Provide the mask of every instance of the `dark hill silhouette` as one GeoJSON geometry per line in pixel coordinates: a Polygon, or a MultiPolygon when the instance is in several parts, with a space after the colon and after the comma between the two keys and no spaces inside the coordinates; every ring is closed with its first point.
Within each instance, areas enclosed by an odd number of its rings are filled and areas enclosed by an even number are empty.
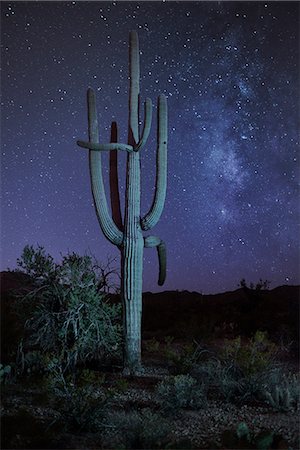
{"type": "MultiPolygon", "coordinates": [[[[143,308],[142,331],[144,340],[154,337],[159,339],[169,335],[179,339],[195,339],[200,340],[204,338],[234,337],[238,335],[251,336],[258,330],[267,331],[274,341],[283,338],[293,342],[298,348],[299,332],[299,318],[300,286],[285,286],[277,287],[271,290],[262,290],[258,291],[247,288],[241,288],[234,291],[211,295],[203,295],[197,292],[181,291],[167,291],[159,293],[144,292],[143,297],[143,308]]],[[[20,272],[1,272],[1,312],[2,360],[12,347],[16,341],[20,339],[22,331],[22,324],[15,314],[15,304],[16,300],[13,296],[13,292],[30,288],[31,278],[20,272]]],[[[112,295],[110,300],[114,302],[120,301],[118,296],[112,295]]]]}
{"type": "Polygon", "coordinates": [[[153,294],[148,292],[143,294],[143,331],[145,335],[158,334],[171,335],[180,338],[188,337],[195,338],[207,337],[216,334],[220,336],[224,334],[235,335],[239,334],[248,336],[254,333],[257,329],[264,330],[274,337],[279,337],[282,333],[294,340],[298,340],[299,320],[300,286],[281,286],[270,290],[257,291],[247,288],[241,288],[233,291],[212,295],[202,295],[196,292],[180,291],[171,291],[153,294]]]}

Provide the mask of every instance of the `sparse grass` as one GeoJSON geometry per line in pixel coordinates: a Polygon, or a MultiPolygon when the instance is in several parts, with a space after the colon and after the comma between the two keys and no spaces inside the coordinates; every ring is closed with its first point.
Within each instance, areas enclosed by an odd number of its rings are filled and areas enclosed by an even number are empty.
{"type": "Polygon", "coordinates": [[[199,385],[195,379],[188,375],[178,375],[176,376],[167,378],[157,386],[156,393],[157,400],[160,405],[163,412],[174,414],[178,413],[181,408],[186,408],[195,409],[207,407],[207,397],[204,385],[199,385]]]}

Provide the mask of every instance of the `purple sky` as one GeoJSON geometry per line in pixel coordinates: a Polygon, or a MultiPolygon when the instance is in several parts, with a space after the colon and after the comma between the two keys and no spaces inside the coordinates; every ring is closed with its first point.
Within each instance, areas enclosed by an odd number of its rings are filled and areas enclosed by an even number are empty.
{"type": "MultiPolygon", "coordinates": [[[[128,36],[131,29],[138,30],[141,53],[141,98],[150,97],[155,105],[159,93],[167,94],[169,113],[168,188],[165,207],[161,220],[151,233],[160,236],[167,243],[168,261],[167,281],[162,289],[185,289],[211,293],[235,289],[242,278],[256,283],[260,278],[271,280],[271,288],[283,284],[299,284],[299,128],[299,2],[41,2],[1,2],[2,130],[1,271],[15,266],[25,244],[42,245],[58,261],[66,252],[93,253],[99,260],[106,261],[107,256],[119,256],[118,250],[105,239],[98,224],[91,196],[87,152],[76,145],[76,139],[87,140],[86,88],[91,85],[97,92],[100,138],[102,142],[108,142],[110,121],[118,120],[121,141],[126,142],[128,114],[128,36]]],[[[142,214],[147,213],[152,201],[155,177],[156,121],[154,116],[150,139],[142,154],[142,214]]],[[[144,270],[144,290],[157,291],[158,262],[155,249],[145,249],[144,270]]],[[[125,179],[125,159],[122,154],[120,161],[121,187],[125,179]]],[[[104,155],[106,175],[108,155],[104,155]]]]}

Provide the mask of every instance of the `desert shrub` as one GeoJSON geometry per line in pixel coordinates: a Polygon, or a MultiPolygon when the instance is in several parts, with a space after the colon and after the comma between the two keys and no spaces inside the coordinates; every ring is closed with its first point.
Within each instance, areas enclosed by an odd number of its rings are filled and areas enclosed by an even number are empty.
{"type": "Polygon", "coordinates": [[[55,423],[59,422],[67,431],[86,431],[101,432],[107,426],[106,419],[108,409],[114,393],[113,391],[103,387],[104,378],[98,377],[93,373],[87,370],[83,371],[79,376],[75,378],[70,375],[65,375],[58,360],[52,359],[48,366],[49,374],[47,380],[47,386],[49,403],[56,412],[55,418],[50,427],[55,423]]]}
{"type": "Polygon", "coordinates": [[[55,274],[56,265],[51,255],[47,254],[42,246],[38,246],[36,249],[32,246],[27,245],[24,248],[20,258],[17,259],[17,264],[20,270],[28,275],[37,281],[50,280],[51,276],[55,274]]]}
{"type": "Polygon", "coordinates": [[[222,398],[229,402],[240,404],[251,402],[264,402],[272,406],[275,410],[284,411],[299,409],[299,378],[294,375],[286,376],[281,366],[270,366],[267,369],[245,375],[238,367],[227,361],[214,359],[196,367],[193,373],[194,377],[206,385],[206,389],[215,388],[222,398]]]}
{"type": "Polygon", "coordinates": [[[220,363],[214,366],[216,370],[215,377],[217,381],[219,391],[226,400],[241,403],[249,401],[258,401],[262,395],[262,386],[270,379],[278,379],[279,375],[279,368],[277,368],[275,363],[276,345],[269,341],[265,332],[257,331],[252,339],[246,343],[242,343],[240,336],[233,340],[227,342],[223,350],[220,363]]]}
{"type": "Polygon", "coordinates": [[[192,369],[191,374],[201,383],[205,384],[207,390],[211,390],[215,395],[219,395],[227,401],[240,404],[255,401],[259,401],[263,399],[263,386],[267,384],[272,386],[280,382],[282,375],[282,371],[275,360],[276,350],[275,345],[268,340],[265,333],[257,332],[253,338],[247,343],[242,343],[240,337],[227,342],[220,356],[207,352],[208,359],[194,365],[192,369]]]}
{"type": "Polygon", "coordinates": [[[61,361],[62,367],[73,370],[77,363],[95,359],[101,359],[108,356],[115,355],[120,351],[121,341],[120,306],[108,303],[106,296],[99,288],[99,284],[92,258],[88,256],[80,256],[74,253],[63,257],[61,264],[55,264],[51,256],[45,254],[44,248],[40,247],[36,250],[32,247],[25,247],[22,255],[17,264],[31,276],[34,282],[34,287],[26,295],[19,299],[21,312],[30,304],[32,309],[31,316],[25,323],[25,335],[19,350],[19,359],[22,369],[32,360],[42,362],[44,354],[53,355],[61,361]],[[36,355],[39,351],[42,355],[36,355]]]}
{"type": "Polygon", "coordinates": [[[201,360],[206,357],[209,351],[204,348],[202,348],[198,342],[194,341],[190,343],[186,344],[177,345],[175,346],[173,342],[174,338],[169,336],[168,335],[165,339],[164,355],[169,364],[172,371],[177,374],[188,374],[197,363],[201,360]]]}
{"type": "Polygon", "coordinates": [[[9,365],[4,365],[0,363],[0,382],[1,386],[2,384],[7,382],[10,376],[11,372],[11,366],[9,365]]]}
{"type": "Polygon", "coordinates": [[[140,411],[135,410],[128,412],[115,413],[114,415],[110,415],[109,422],[113,429],[113,435],[106,439],[106,443],[109,448],[140,449],[150,449],[164,448],[164,444],[166,441],[166,437],[170,429],[170,425],[160,414],[154,413],[148,408],[140,411]]]}
{"type": "Polygon", "coordinates": [[[116,380],[115,385],[117,391],[122,393],[127,391],[129,387],[129,384],[127,380],[123,378],[119,378],[121,379],[116,380]]]}
{"type": "Polygon", "coordinates": [[[256,331],[254,337],[248,342],[243,343],[240,336],[232,340],[227,340],[226,344],[223,350],[223,359],[231,364],[245,376],[255,374],[267,370],[274,362],[277,350],[276,345],[269,340],[266,332],[256,331]]]}
{"type": "Polygon", "coordinates": [[[199,385],[195,379],[188,375],[179,375],[165,379],[156,387],[156,395],[158,402],[161,406],[162,410],[168,413],[176,413],[181,408],[189,408],[196,409],[205,407],[207,403],[206,391],[203,385],[199,385]]]}
{"type": "Polygon", "coordinates": [[[267,430],[263,430],[256,434],[251,430],[245,422],[242,422],[237,425],[236,429],[231,430],[227,430],[222,433],[221,440],[221,447],[240,450],[241,448],[246,449],[267,450],[273,448],[289,448],[288,443],[283,440],[282,436],[276,435],[273,431],[267,430]],[[279,441],[283,447],[276,447],[279,441]]]}
{"type": "Polygon", "coordinates": [[[300,409],[300,382],[299,377],[295,374],[289,374],[287,375],[283,374],[279,380],[268,379],[262,387],[262,396],[267,403],[274,409],[277,411],[291,411],[295,410],[300,409]]]}
{"type": "Polygon", "coordinates": [[[149,340],[144,342],[144,344],[145,350],[149,352],[150,353],[155,353],[159,351],[160,345],[159,341],[157,341],[157,339],[153,337],[149,340]]]}
{"type": "Polygon", "coordinates": [[[216,373],[216,377],[218,389],[224,399],[228,401],[240,404],[253,401],[257,401],[261,398],[262,386],[269,374],[269,372],[263,372],[245,376],[232,365],[222,364],[216,373]]]}

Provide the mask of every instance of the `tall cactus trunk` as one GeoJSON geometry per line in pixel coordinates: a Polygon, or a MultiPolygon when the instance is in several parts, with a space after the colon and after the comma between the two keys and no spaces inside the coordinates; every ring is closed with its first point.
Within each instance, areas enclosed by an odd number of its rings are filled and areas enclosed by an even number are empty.
{"type": "MultiPolygon", "coordinates": [[[[122,292],[121,290],[123,308],[124,342],[124,372],[132,373],[138,371],[141,365],[141,326],[142,304],[142,281],[143,259],[143,250],[144,244],[140,222],[140,152],[133,152],[127,154],[127,168],[125,210],[125,219],[124,236],[122,249],[123,281],[122,292]]],[[[129,58],[129,71],[130,75],[128,143],[134,146],[139,140],[139,79],[140,75],[139,60],[139,48],[137,35],[134,31],[130,33],[129,58]]]]}
{"type": "Polygon", "coordinates": [[[140,222],[140,165],[139,152],[128,153],[127,162],[126,197],[125,202],[125,221],[123,242],[121,250],[122,278],[121,295],[122,299],[123,311],[124,343],[124,373],[135,373],[140,370],[141,362],[141,326],[142,304],[142,286],[143,252],[144,242],[140,222]]]}
{"type": "Polygon", "coordinates": [[[140,217],[140,150],[144,147],[150,131],[152,115],[152,103],[150,99],[145,99],[145,115],[143,131],[139,133],[139,78],[140,78],[138,37],[136,32],[131,32],[129,50],[130,79],[128,144],[117,143],[117,123],[112,123],[111,142],[107,144],[100,144],[96,109],[95,94],[92,89],[88,89],[88,108],[89,142],[77,141],[78,145],[89,150],[91,183],[96,211],[101,228],[106,238],[121,250],[121,293],[123,308],[124,346],[124,373],[135,374],[141,370],[141,333],[143,249],[157,247],[159,262],[159,275],[158,284],[163,285],[166,274],[166,250],[164,242],[156,236],[143,237],[142,232],[151,229],[158,221],[162,213],[166,192],[167,168],[167,107],[165,95],[160,95],[158,101],[158,120],[156,185],[153,203],[149,211],[144,217],[140,217]],[[117,177],[117,151],[127,151],[126,189],[124,223],[122,223],[117,177]],[[110,180],[112,207],[112,217],[110,216],[106,200],[101,169],[101,151],[108,151],[112,152],[110,160],[110,180]]]}

